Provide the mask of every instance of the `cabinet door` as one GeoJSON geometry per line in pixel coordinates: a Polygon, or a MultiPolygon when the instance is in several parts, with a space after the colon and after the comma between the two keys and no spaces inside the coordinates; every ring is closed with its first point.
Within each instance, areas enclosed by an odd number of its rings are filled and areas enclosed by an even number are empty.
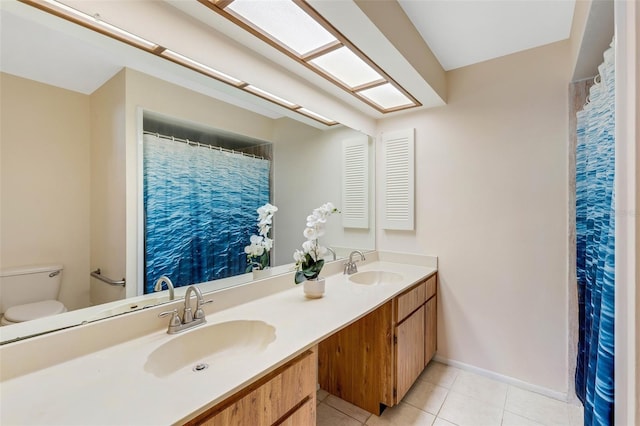
{"type": "Polygon", "coordinates": [[[425,306],[423,305],[396,327],[396,388],[395,403],[399,403],[420,374],[424,368],[425,362],[424,356],[425,340],[425,306]]]}
{"type": "Polygon", "coordinates": [[[371,413],[380,415],[380,404],[394,406],[393,389],[393,340],[394,328],[392,322],[393,303],[389,301],[374,311],[319,343],[319,383],[321,388],[371,413]]]}
{"type": "Polygon", "coordinates": [[[437,347],[437,313],[436,296],[433,296],[425,305],[426,310],[425,315],[425,365],[428,364],[435,354],[437,347]]]}

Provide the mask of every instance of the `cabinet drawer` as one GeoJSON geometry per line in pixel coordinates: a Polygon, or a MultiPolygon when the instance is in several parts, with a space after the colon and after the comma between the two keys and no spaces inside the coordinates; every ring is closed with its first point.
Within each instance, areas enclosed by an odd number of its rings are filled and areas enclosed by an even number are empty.
{"type": "Polygon", "coordinates": [[[426,301],[426,282],[422,282],[396,298],[396,323],[400,322],[419,307],[426,301]]]}
{"type": "Polygon", "coordinates": [[[437,274],[434,274],[426,280],[426,300],[428,300],[433,296],[436,294],[437,278],[437,274]]]}
{"type": "Polygon", "coordinates": [[[212,408],[187,424],[192,425],[223,426],[269,426],[275,424],[307,397],[315,404],[317,353],[309,351],[273,373],[255,385],[250,386],[220,405],[212,408]]]}
{"type": "Polygon", "coordinates": [[[305,403],[290,415],[281,423],[277,426],[316,426],[316,403],[315,398],[309,398],[305,403]]]}

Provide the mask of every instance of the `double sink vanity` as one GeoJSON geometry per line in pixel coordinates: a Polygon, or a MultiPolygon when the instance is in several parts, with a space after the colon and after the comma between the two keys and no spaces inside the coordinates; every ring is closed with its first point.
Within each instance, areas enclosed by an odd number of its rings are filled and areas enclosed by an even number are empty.
{"type": "Polygon", "coordinates": [[[315,424],[317,382],[324,389],[377,415],[383,407],[397,404],[435,353],[437,259],[433,257],[372,251],[352,275],[342,274],[342,262],[328,263],[323,270],[327,291],[322,299],[306,299],[301,287],[293,284],[292,272],[223,291],[205,294],[204,301],[213,301],[201,306],[207,321],[176,334],[167,334],[170,315],[158,319],[159,313],[182,309],[184,300],[1,346],[1,399],[0,424],[106,424],[311,425],[315,424]],[[45,347],[56,347],[55,351],[38,351],[45,347]]]}

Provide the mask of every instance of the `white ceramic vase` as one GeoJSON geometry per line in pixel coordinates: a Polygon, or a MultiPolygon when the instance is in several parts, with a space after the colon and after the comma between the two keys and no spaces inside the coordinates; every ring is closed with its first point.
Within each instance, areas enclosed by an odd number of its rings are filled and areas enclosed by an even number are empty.
{"type": "Polygon", "coordinates": [[[325,292],[325,278],[320,277],[316,279],[305,280],[303,284],[304,293],[306,297],[311,299],[322,298],[325,292]]]}

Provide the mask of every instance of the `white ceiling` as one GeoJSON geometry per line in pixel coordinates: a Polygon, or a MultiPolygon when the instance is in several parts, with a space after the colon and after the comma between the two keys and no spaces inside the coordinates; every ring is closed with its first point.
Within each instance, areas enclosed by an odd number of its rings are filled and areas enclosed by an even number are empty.
{"type": "Polygon", "coordinates": [[[575,4],[575,0],[398,0],[400,5],[446,71],[566,39],[570,34],[575,4]]]}
{"type": "MultiPolygon", "coordinates": [[[[449,70],[565,39],[570,35],[575,0],[398,0],[400,5],[445,70],[449,70]]],[[[202,86],[193,81],[186,83],[186,74],[180,77],[183,81],[175,81],[162,74],[161,58],[153,58],[154,62],[146,67],[132,60],[122,64],[96,52],[96,41],[83,45],[86,40],[75,40],[67,33],[57,33],[48,28],[44,33],[30,26],[23,14],[15,19],[4,13],[11,0],[0,0],[3,11],[1,29],[0,70],[88,94],[104,82],[122,66],[129,66],[191,88],[198,91],[202,86]],[[25,53],[38,51],[38,43],[46,41],[46,47],[29,59],[25,53]],[[30,37],[25,37],[23,31],[28,25],[30,37]]],[[[359,47],[397,81],[419,99],[425,107],[442,105],[442,101],[432,88],[372,22],[354,0],[311,0],[316,4],[322,4],[322,9],[333,12],[324,16],[353,41],[360,40],[359,47]]],[[[381,114],[256,38],[212,13],[203,13],[205,8],[194,0],[164,0],[173,6],[176,18],[181,11],[211,27],[310,83],[314,86],[373,118],[381,118],[381,114]]],[[[274,114],[272,108],[262,102],[261,107],[265,115],[274,114]]],[[[230,95],[225,88],[218,88],[222,95],[230,95]]],[[[123,16],[128,15],[129,7],[122,7],[123,16]]],[[[31,8],[17,3],[17,9],[31,8]]],[[[140,0],[125,0],[118,3],[124,5],[128,1],[136,2],[140,0]]]]}
{"type": "Polygon", "coordinates": [[[3,72],[89,95],[107,81],[122,68],[119,62],[97,50],[85,41],[12,14],[5,13],[3,8],[1,27],[0,50],[0,68],[3,72]]]}

